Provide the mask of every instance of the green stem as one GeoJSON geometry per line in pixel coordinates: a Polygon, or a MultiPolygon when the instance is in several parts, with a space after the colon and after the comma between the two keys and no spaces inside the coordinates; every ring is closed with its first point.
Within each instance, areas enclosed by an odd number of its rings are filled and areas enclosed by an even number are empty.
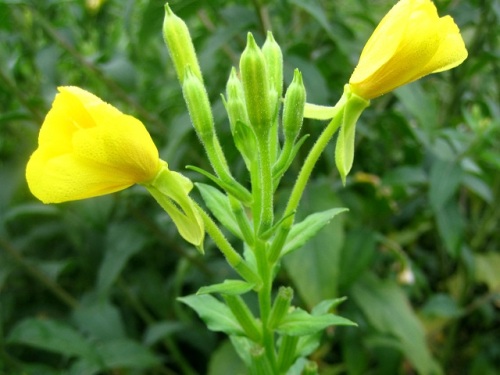
{"type": "Polygon", "coordinates": [[[288,217],[283,222],[277,235],[273,241],[271,248],[270,261],[273,262],[277,260],[289,231],[293,224],[295,213],[310,176],[315,165],[324,150],[334,134],[340,126],[342,122],[343,112],[346,102],[345,94],[339,101],[335,107],[335,112],[332,119],[314,145],[307,157],[304,163],[296,181],[284,212],[283,217],[288,217]]]}
{"type": "Polygon", "coordinates": [[[271,265],[268,261],[266,249],[266,244],[262,239],[257,239],[255,250],[255,255],[259,274],[262,280],[262,286],[258,292],[260,315],[263,330],[262,335],[262,344],[266,351],[266,355],[273,368],[276,368],[276,363],[277,365],[273,330],[269,327],[269,321],[271,310],[272,275],[271,274],[271,265]]]}
{"type": "Polygon", "coordinates": [[[260,214],[262,210],[262,181],[260,173],[260,163],[256,157],[252,160],[250,168],[250,173],[252,192],[252,212],[253,224],[255,228],[259,228],[261,219],[260,214]]]}
{"type": "Polygon", "coordinates": [[[211,164],[215,172],[220,179],[231,187],[231,193],[239,199],[243,199],[250,195],[247,189],[236,181],[231,174],[226,160],[220,144],[214,131],[209,135],[205,136],[201,136],[202,142],[211,164]]]}
{"type": "Polygon", "coordinates": [[[233,197],[234,196],[229,195],[229,200],[231,207],[233,213],[236,219],[238,225],[242,233],[244,241],[251,247],[255,246],[254,245],[254,234],[253,234],[249,219],[246,215],[244,207],[242,203],[233,197]]]}
{"type": "Polygon", "coordinates": [[[274,191],[273,187],[272,170],[272,164],[270,154],[269,136],[258,136],[258,142],[259,150],[261,186],[262,204],[260,216],[260,224],[257,228],[259,233],[263,233],[271,227],[273,223],[273,195],[274,191]]]}
{"type": "Polygon", "coordinates": [[[239,273],[242,278],[249,282],[256,284],[258,289],[262,282],[260,277],[253,271],[239,254],[232,246],[209,215],[202,209],[198,206],[198,210],[203,220],[206,231],[223,254],[228,262],[235,271],[239,273]]]}

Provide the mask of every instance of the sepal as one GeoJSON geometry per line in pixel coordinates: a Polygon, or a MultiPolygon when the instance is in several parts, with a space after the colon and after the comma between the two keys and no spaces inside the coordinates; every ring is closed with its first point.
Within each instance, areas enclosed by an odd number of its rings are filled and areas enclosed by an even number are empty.
{"type": "Polygon", "coordinates": [[[362,112],[369,106],[370,102],[351,92],[349,85],[346,85],[344,89],[344,94],[347,98],[344,108],[343,119],[341,128],[338,137],[335,152],[335,161],[343,183],[345,185],[347,175],[352,168],[354,157],[354,149],[355,131],[356,123],[362,112]]]}
{"type": "Polygon", "coordinates": [[[161,161],[162,166],[154,179],[150,182],[144,185],[149,192],[169,215],[175,224],[181,236],[190,243],[196,246],[199,251],[203,254],[203,243],[205,231],[203,220],[200,215],[195,204],[188,195],[194,186],[190,180],[179,173],[169,170],[166,162],[161,161]]]}

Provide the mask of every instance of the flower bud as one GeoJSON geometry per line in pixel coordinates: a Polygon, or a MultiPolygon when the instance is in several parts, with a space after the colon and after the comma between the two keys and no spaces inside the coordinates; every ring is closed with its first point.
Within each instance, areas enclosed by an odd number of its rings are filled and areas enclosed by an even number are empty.
{"type": "Polygon", "coordinates": [[[202,75],[189,31],[184,21],[173,13],[168,4],[165,4],[165,16],[163,26],[163,36],[174,65],[180,83],[183,84],[187,66],[190,66],[192,72],[200,81],[204,81],[202,75]]]}
{"type": "Polygon", "coordinates": [[[199,137],[203,140],[213,135],[214,131],[214,123],[210,104],[206,90],[202,82],[198,76],[193,73],[190,66],[187,66],[184,75],[184,81],[182,87],[184,96],[193,125],[199,137]]]}
{"type": "Polygon", "coordinates": [[[235,145],[243,157],[248,168],[252,160],[254,160],[257,152],[257,141],[253,129],[249,126],[250,122],[248,116],[246,108],[243,87],[241,82],[237,76],[235,69],[233,67],[226,88],[227,101],[225,103],[229,118],[231,127],[231,130],[235,145]]]}
{"type": "Polygon", "coordinates": [[[306,100],[306,93],[302,78],[300,71],[296,68],[292,82],[288,88],[285,97],[283,115],[283,130],[286,139],[295,140],[299,133],[302,125],[304,112],[304,108],[306,100]]]}
{"type": "Polygon", "coordinates": [[[275,40],[271,31],[268,31],[266,40],[262,48],[266,64],[267,71],[271,81],[271,86],[274,90],[278,99],[280,99],[282,95],[283,91],[283,57],[281,49],[277,42],[275,40]]]}
{"type": "Polygon", "coordinates": [[[271,112],[269,89],[269,79],[266,68],[266,64],[264,56],[262,52],[257,45],[251,33],[248,33],[247,45],[240,59],[240,71],[244,92],[246,105],[251,126],[255,129],[257,136],[263,135],[267,134],[271,125],[272,111],[271,112]]]}
{"type": "Polygon", "coordinates": [[[271,310],[270,316],[268,324],[270,328],[274,328],[278,326],[289,310],[293,296],[293,289],[289,287],[280,287],[277,295],[271,310]]]}
{"type": "Polygon", "coordinates": [[[238,120],[248,125],[250,124],[245,104],[245,99],[243,87],[241,82],[237,75],[235,68],[232,68],[230,76],[226,88],[226,98],[227,96],[226,107],[227,111],[230,122],[231,128],[234,135],[234,129],[238,120]]]}

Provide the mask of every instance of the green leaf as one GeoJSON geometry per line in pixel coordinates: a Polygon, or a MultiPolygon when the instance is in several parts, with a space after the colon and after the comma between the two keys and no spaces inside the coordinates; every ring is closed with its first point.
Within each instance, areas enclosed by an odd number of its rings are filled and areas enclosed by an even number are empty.
{"type": "Polygon", "coordinates": [[[108,228],[106,243],[106,252],[103,260],[99,268],[97,286],[99,293],[104,294],[108,293],[111,287],[123,270],[126,264],[130,258],[144,247],[146,240],[145,236],[137,230],[137,226],[130,224],[111,224],[108,228]]]}
{"type": "Polygon", "coordinates": [[[149,325],[144,335],[143,341],[147,346],[151,346],[155,344],[159,341],[166,337],[168,337],[184,328],[184,324],[180,322],[176,321],[163,321],[149,325]]]}
{"type": "Polygon", "coordinates": [[[160,363],[159,359],[154,355],[147,348],[136,342],[129,339],[120,339],[116,340],[108,341],[96,346],[99,354],[107,369],[125,368],[144,369],[156,366],[160,363]]]}
{"type": "Polygon", "coordinates": [[[428,133],[437,128],[436,120],[438,117],[436,102],[422,87],[421,82],[415,82],[403,86],[394,91],[395,96],[396,96],[406,109],[408,113],[416,118],[420,126],[428,133]]]}
{"type": "Polygon", "coordinates": [[[404,292],[399,286],[392,281],[383,281],[371,274],[367,274],[355,284],[351,288],[353,299],[363,312],[370,324],[380,333],[395,337],[401,344],[401,350],[415,368],[419,374],[428,375],[441,374],[442,372],[438,364],[432,356],[427,346],[424,328],[412,309],[404,292]]]}
{"type": "MultiPolygon", "coordinates": [[[[340,261],[343,250],[344,242],[343,220],[341,215],[328,224],[303,246],[301,250],[288,253],[283,259],[283,264],[288,274],[292,279],[298,293],[307,306],[311,308],[323,300],[338,297],[338,285],[340,274],[340,261]]],[[[326,206],[336,206],[340,204],[332,192],[329,181],[324,180],[311,184],[302,199],[300,209],[297,215],[303,217],[307,214],[321,211],[326,206]]]]}
{"type": "Polygon", "coordinates": [[[255,284],[249,283],[245,281],[241,280],[226,280],[222,283],[216,284],[201,287],[196,294],[198,295],[214,293],[217,293],[229,295],[240,295],[250,291],[255,287],[255,284]]]}
{"type": "Polygon", "coordinates": [[[432,317],[457,318],[463,315],[464,311],[459,307],[457,303],[450,295],[446,294],[437,294],[432,296],[425,304],[420,311],[420,313],[430,317],[432,317]]]}
{"type": "Polygon", "coordinates": [[[314,334],[325,329],[326,327],[334,325],[343,325],[356,326],[357,324],[345,318],[333,314],[313,315],[299,308],[297,308],[283,318],[277,329],[278,333],[294,336],[301,336],[314,334]]]}
{"type": "Polygon", "coordinates": [[[347,300],[347,297],[340,297],[342,298],[330,299],[321,301],[321,302],[312,309],[311,314],[316,316],[325,314],[329,311],[340,305],[342,303],[347,300]]]}
{"type": "Polygon", "coordinates": [[[477,282],[486,284],[488,288],[492,292],[500,292],[500,253],[489,252],[484,254],[475,254],[475,278],[477,282]]]}
{"type": "Polygon", "coordinates": [[[463,240],[465,225],[460,209],[455,202],[450,202],[435,213],[437,221],[437,225],[439,233],[449,254],[454,258],[458,257],[463,240]]]}
{"type": "Polygon", "coordinates": [[[97,362],[97,354],[93,345],[89,342],[78,332],[71,327],[63,323],[51,320],[30,318],[23,320],[12,329],[7,338],[8,343],[22,344],[68,356],[74,356],[83,357],[92,362],[97,362]]]}
{"type": "Polygon", "coordinates": [[[226,341],[217,348],[211,356],[208,371],[208,375],[232,374],[233,375],[243,375],[247,373],[243,362],[239,357],[230,341],[226,341]]]}
{"type": "Polygon", "coordinates": [[[254,343],[246,337],[234,335],[230,335],[229,338],[236,352],[246,365],[248,368],[251,364],[252,358],[250,354],[251,348],[255,346],[255,343],[254,343]]]}
{"type": "Polygon", "coordinates": [[[345,37],[348,31],[351,30],[341,27],[344,25],[338,25],[335,23],[333,23],[328,19],[327,14],[328,14],[322,5],[320,1],[316,0],[290,0],[290,2],[296,6],[301,8],[312,16],[315,20],[322,28],[331,39],[336,41],[339,40],[339,34],[345,37]]]}
{"type": "Polygon", "coordinates": [[[354,229],[347,234],[341,257],[340,268],[344,271],[340,273],[340,278],[339,282],[341,290],[346,290],[353,283],[368,269],[376,255],[376,246],[375,233],[369,229],[363,228],[358,229],[354,229]]]}
{"type": "Polygon", "coordinates": [[[470,190],[480,197],[486,202],[490,204],[494,202],[494,195],[492,190],[484,180],[474,175],[470,174],[463,175],[463,184],[470,190]]]}
{"type": "Polygon", "coordinates": [[[438,159],[432,166],[431,168],[429,184],[430,184],[429,191],[429,198],[431,205],[436,212],[443,208],[457,190],[462,179],[462,170],[458,164],[458,163],[448,160],[438,159]]]}
{"type": "Polygon", "coordinates": [[[184,297],[179,297],[178,300],[184,303],[193,309],[206,324],[209,329],[213,331],[225,332],[227,334],[243,335],[244,332],[229,308],[224,304],[211,295],[205,295],[192,295],[184,297]]]}
{"type": "Polygon", "coordinates": [[[337,215],[348,210],[347,208],[336,208],[325,211],[316,213],[310,215],[304,220],[294,225],[289,234],[282,254],[285,255],[301,247],[310,239],[314,236],[337,215]]]}
{"type": "MultiPolygon", "coordinates": [[[[310,335],[300,337],[297,346],[296,352],[297,356],[304,357],[308,356],[312,353],[318,348],[321,343],[323,335],[323,331],[319,331],[315,333],[310,335]]],[[[343,302],[348,298],[343,297],[342,298],[332,299],[322,301],[318,304],[312,309],[311,315],[315,316],[319,316],[327,314],[330,310],[334,308],[343,302]]]]}
{"type": "Polygon", "coordinates": [[[206,184],[200,183],[194,183],[200,192],[205,203],[212,213],[220,223],[232,233],[239,238],[243,238],[242,234],[237,223],[236,219],[233,214],[229,201],[226,195],[216,188],[206,184]]]}
{"type": "Polygon", "coordinates": [[[122,338],[126,336],[124,323],[119,310],[107,300],[99,299],[95,301],[83,301],[78,307],[73,310],[73,320],[80,330],[91,336],[93,339],[106,340],[122,338]]]}

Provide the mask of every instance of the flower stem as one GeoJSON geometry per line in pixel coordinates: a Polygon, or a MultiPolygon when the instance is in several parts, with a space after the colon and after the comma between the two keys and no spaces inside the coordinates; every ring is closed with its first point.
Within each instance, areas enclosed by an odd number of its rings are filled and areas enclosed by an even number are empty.
{"type": "Polygon", "coordinates": [[[271,245],[270,256],[270,262],[275,262],[279,257],[282,248],[288,234],[293,224],[295,213],[310,176],[315,165],[322,153],[334,134],[340,126],[342,122],[343,113],[346,102],[346,98],[344,94],[335,107],[335,111],[332,119],[314,145],[307,157],[304,163],[296,181],[284,212],[283,217],[286,217],[281,226],[271,245]]]}
{"type": "Polygon", "coordinates": [[[269,327],[269,321],[271,310],[272,275],[271,269],[271,265],[268,260],[266,248],[266,243],[261,239],[257,239],[255,249],[255,255],[259,274],[262,280],[262,286],[258,292],[259,307],[260,311],[260,316],[262,323],[262,344],[265,349],[267,357],[272,367],[275,369],[277,364],[273,330],[269,327]]]}
{"type": "Polygon", "coordinates": [[[228,262],[235,271],[239,273],[242,278],[249,282],[256,284],[258,290],[262,282],[260,278],[249,266],[246,262],[232,246],[209,215],[202,209],[198,206],[198,210],[203,220],[206,231],[223,254],[228,262]]]}
{"type": "Polygon", "coordinates": [[[258,142],[259,150],[261,187],[262,205],[260,215],[260,223],[258,227],[258,232],[263,233],[271,227],[273,222],[273,196],[274,192],[272,174],[272,164],[270,154],[270,148],[269,137],[258,137],[258,142]]]}

